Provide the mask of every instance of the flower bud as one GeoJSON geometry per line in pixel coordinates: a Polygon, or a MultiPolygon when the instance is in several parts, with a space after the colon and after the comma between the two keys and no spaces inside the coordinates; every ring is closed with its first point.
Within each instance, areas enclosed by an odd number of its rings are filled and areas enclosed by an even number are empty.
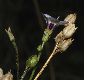
{"type": "MultiPolygon", "coordinates": [[[[74,23],[76,19],[76,14],[74,13],[75,14],[71,14],[66,17],[64,21],[68,22],[69,23],[74,23]]],[[[64,25],[67,26],[67,24],[64,25]]]]}
{"type": "Polygon", "coordinates": [[[36,66],[38,62],[38,58],[37,55],[32,55],[26,62],[26,67],[28,68],[32,68],[36,66]]]}
{"type": "Polygon", "coordinates": [[[52,30],[46,29],[45,29],[42,39],[43,42],[47,42],[49,40],[51,33],[52,35],[52,30]]]}
{"type": "Polygon", "coordinates": [[[75,24],[69,24],[68,26],[63,29],[63,31],[62,31],[65,38],[70,38],[76,30],[78,28],[75,28],[75,24]]]}
{"type": "Polygon", "coordinates": [[[59,47],[61,52],[65,51],[72,43],[74,41],[70,38],[71,39],[64,40],[59,47]]]}

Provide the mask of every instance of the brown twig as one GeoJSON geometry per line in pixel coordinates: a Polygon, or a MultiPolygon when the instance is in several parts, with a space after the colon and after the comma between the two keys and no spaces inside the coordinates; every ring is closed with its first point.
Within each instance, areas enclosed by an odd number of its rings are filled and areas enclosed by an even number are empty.
{"type": "Polygon", "coordinates": [[[37,80],[44,70],[47,66],[51,59],[53,58],[54,54],[58,52],[57,47],[58,49],[57,45],[56,45],[53,51],[45,63],[42,68],[39,72],[34,79],[35,80],[37,80]]]}

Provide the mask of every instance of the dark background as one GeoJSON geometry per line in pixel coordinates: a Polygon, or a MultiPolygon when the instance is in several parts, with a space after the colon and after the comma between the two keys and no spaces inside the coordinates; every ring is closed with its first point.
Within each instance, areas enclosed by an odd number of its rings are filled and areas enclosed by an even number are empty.
{"type": "MultiPolygon", "coordinates": [[[[68,50],[61,54],[56,55],[52,60],[50,64],[45,70],[42,75],[41,75],[39,80],[82,80],[84,79],[84,1],[82,0],[32,0],[0,0],[0,67],[3,68],[4,72],[5,73],[11,69],[11,70],[14,75],[14,80],[16,77],[15,51],[7,35],[4,30],[5,29],[6,29],[10,26],[14,35],[16,39],[16,42],[18,46],[20,57],[20,73],[21,75],[25,67],[25,62],[29,56],[31,56],[35,51],[37,46],[41,43],[41,39],[43,32],[44,28],[46,28],[46,25],[44,20],[40,12],[49,14],[50,15],[56,18],[59,16],[60,16],[60,20],[63,20],[66,16],[67,15],[71,13],[76,13],[77,15],[76,25],[78,28],[76,32],[73,36],[73,37],[75,40],[72,45],[68,48],[68,50]]],[[[40,66],[39,66],[36,72],[37,73],[48,57],[54,46],[54,38],[56,35],[62,28],[62,26],[58,27],[60,28],[55,29],[53,33],[51,38],[45,46],[43,53],[43,56],[42,56],[38,65],[42,65],[40,66]]],[[[28,80],[28,76],[24,78],[26,79],[24,80],[28,80]]],[[[31,73],[29,71],[29,73],[28,75],[31,73]]]]}

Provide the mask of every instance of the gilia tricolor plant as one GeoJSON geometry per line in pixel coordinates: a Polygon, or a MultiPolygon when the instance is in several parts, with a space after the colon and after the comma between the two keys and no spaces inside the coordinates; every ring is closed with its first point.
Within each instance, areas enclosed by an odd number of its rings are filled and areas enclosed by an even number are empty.
{"type": "MultiPolygon", "coordinates": [[[[5,30],[9,37],[10,41],[11,41],[16,52],[16,58],[17,74],[17,80],[20,80],[18,79],[23,80],[30,69],[31,71],[32,69],[32,72],[30,76],[29,80],[33,80],[31,79],[36,80],[38,80],[39,77],[47,66],[50,61],[53,57],[55,55],[58,53],[62,53],[66,50],[67,50],[70,45],[71,45],[74,40],[74,39],[71,38],[74,33],[75,32],[77,28],[75,26],[76,14],[71,14],[67,16],[64,20],[65,21],[62,21],[58,20],[59,17],[56,19],[47,14],[43,14],[44,18],[46,21],[47,27],[44,31],[42,39],[42,43],[39,43],[41,44],[37,46],[37,53],[36,53],[27,59],[26,64],[25,70],[24,71],[22,75],[23,76],[19,76],[19,61],[18,50],[15,40],[13,33],[12,34],[11,30],[9,26],[8,30],[5,30]],[[34,74],[36,69],[37,69],[37,64],[39,61],[42,54],[42,51],[46,42],[50,39],[50,37],[53,32],[56,27],[57,29],[57,26],[59,26],[62,25],[64,26],[63,30],[60,31],[55,38],[55,46],[52,52],[47,60],[41,69],[35,77],[36,78],[33,79],[34,74]]],[[[13,80],[13,77],[10,78],[12,79],[6,79],[9,80],[13,80]]],[[[6,80],[5,78],[4,80],[6,80]]]]}

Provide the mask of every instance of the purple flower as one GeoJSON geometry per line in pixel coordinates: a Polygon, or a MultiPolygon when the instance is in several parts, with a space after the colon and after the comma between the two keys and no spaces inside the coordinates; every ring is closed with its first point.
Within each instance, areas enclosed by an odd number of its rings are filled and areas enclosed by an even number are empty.
{"type": "Polygon", "coordinates": [[[60,25],[64,25],[68,22],[65,21],[62,21],[58,20],[58,17],[57,19],[53,17],[51,17],[51,16],[47,14],[43,14],[44,18],[45,18],[46,22],[47,25],[50,30],[55,28],[55,27],[60,25]]]}

